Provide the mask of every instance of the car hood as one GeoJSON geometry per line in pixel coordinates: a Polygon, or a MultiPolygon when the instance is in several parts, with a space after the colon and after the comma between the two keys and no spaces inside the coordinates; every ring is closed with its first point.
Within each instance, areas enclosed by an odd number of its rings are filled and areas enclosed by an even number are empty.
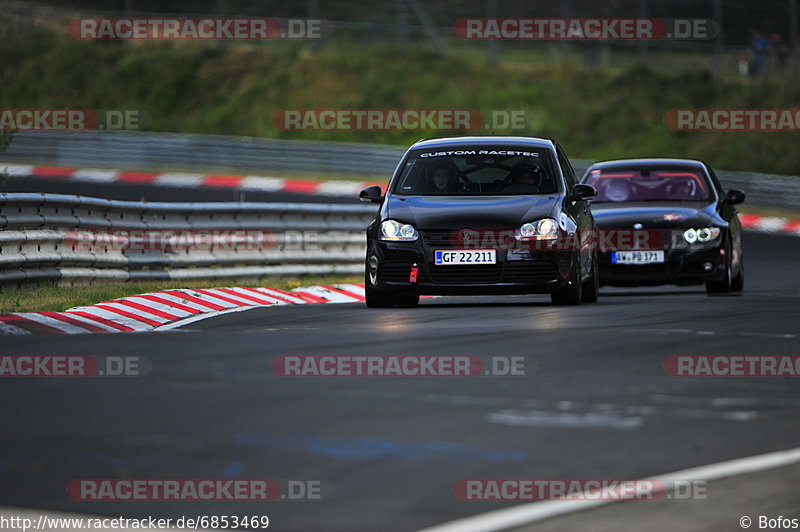
{"type": "Polygon", "coordinates": [[[561,197],[556,195],[543,195],[541,196],[495,196],[445,197],[413,196],[391,197],[385,206],[384,219],[389,218],[414,225],[418,229],[449,229],[470,227],[475,228],[515,228],[526,222],[553,216],[554,209],[561,197]]]}
{"type": "Polygon", "coordinates": [[[718,224],[720,221],[716,215],[713,203],[707,201],[687,202],[663,201],[665,202],[592,202],[591,209],[597,226],[603,228],[624,228],[631,227],[635,224],[640,224],[645,228],[659,228],[705,226],[711,223],[718,224]]]}

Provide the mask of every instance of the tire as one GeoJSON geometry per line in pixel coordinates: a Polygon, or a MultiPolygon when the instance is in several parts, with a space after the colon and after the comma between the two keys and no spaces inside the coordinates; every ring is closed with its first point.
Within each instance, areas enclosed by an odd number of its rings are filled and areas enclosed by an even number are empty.
{"type": "Polygon", "coordinates": [[[727,246],[726,253],[725,272],[722,280],[718,281],[706,281],[706,290],[708,294],[727,293],[732,290],[732,247],[729,240],[729,245],[727,246]]]}
{"type": "Polygon", "coordinates": [[[592,255],[591,262],[591,269],[590,278],[585,281],[581,289],[581,302],[588,303],[592,303],[597,301],[599,296],[599,273],[597,261],[597,255],[596,252],[592,255]]]}
{"type": "Polygon", "coordinates": [[[369,265],[367,265],[365,275],[365,300],[367,308],[389,308],[394,306],[395,302],[394,294],[384,292],[380,292],[375,289],[372,284],[369,273],[369,265]]]}
{"type": "Polygon", "coordinates": [[[740,268],[738,274],[733,279],[731,285],[731,292],[742,292],[744,285],[744,265],[743,258],[740,258],[740,268]]]}
{"type": "Polygon", "coordinates": [[[367,307],[372,308],[392,308],[395,304],[395,296],[390,293],[384,293],[376,291],[375,289],[368,284],[365,284],[365,299],[367,307]]]}
{"type": "Polygon", "coordinates": [[[402,306],[406,306],[411,307],[419,305],[420,296],[417,294],[399,294],[395,296],[395,305],[402,306]]]}
{"type": "Polygon", "coordinates": [[[555,305],[566,306],[579,305],[582,300],[582,286],[579,260],[573,265],[573,271],[570,276],[570,284],[566,287],[558,290],[551,293],[551,302],[555,305]]]}

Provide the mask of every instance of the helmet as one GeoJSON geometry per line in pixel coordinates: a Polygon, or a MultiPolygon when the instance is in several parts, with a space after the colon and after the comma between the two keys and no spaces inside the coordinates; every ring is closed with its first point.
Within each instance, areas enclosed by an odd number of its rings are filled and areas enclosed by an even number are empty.
{"type": "Polygon", "coordinates": [[[527,162],[519,163],[513,170],[512,175],[512,182],[518,183],[522,181],[524,176],[528,175],[532,176],[533,180],[532,184],[538,188],[541,186],[543,178],[543,173],[541,167],[535,164],[527,162]]]}
{"type": "Polygon", "coordinates": [[[631,190],[627,180],[617,178],[607,179],[608,182],[606,186],[605,193],[606,198],[611,201],[626,201],[630,196],[631,190]]]}

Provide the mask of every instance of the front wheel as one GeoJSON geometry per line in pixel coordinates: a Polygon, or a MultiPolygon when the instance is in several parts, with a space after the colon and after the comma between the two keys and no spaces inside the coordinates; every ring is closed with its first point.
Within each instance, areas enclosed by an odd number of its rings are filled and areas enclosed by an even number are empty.
{"type": "Polygon", "coordinates": [[[583,284],[582,288],[581,301],[587,303],[597,302],[599,295],[599,270],[597,260],[597,254],[593,253],[591,260],[591,270],[590,277],[583,284]]]}
{"type": "Polygon", "coordinates": [[[395,299],[393,294],[379,292],[372,287],[371,287],[368,282],[365,285],[365,301],[368,308],[388,308],[393,307],[395,303],[395,299]]]}
{"type": "Polygon", "coordinates": [[[728,245],[726,250],[724,272],[723,278],[719,281],[706,281],[706,290],[708,294],[725,293],[732,291],[732,246],[728,245]]]}
{"type": "Polygon", "coordinates": [[[417,294],[399,294],[395,296],[395,304],[399,306],[416,306],[419,304],[420,296],[417,294]]]}
{"type": "Polygon", "coordinates": [[[731,292],[742,292],[744,285],[744,263],[742,258],[740,258],[740,266],[738,274],[733,278],[731,286],[731,292]]]}
{"type": "Polygon", "coordinates": [[[365,276],[365,301],[368,308],[390,308],[396,306],[417,306],[421,297],[417,294],[382,292],[376,290],[373,285],[369,273],[369,268],[365,276]]]}
{"type": "Polygon", "coordinates": [[[386,308],[393,307],[395,303],[394,295],[390,293],[377,291],[374,287],[373,280],[370,275],[371,271],[377,272],[377,261],[373,266],[375,267],[371,270],[370,262],[367,261],[365,275],[365,301],[368,308],[386,308]]]}
{"type": "Polygon", "coordinates": [[[579,305],[582,300],[582,284],[580,270],[580,263],[578,259],[573,266],[573,271],[570,276],[569,283],[567,286],[551,293],[551,302],[555,305],[569,306],[574,305],[579,305]]]}

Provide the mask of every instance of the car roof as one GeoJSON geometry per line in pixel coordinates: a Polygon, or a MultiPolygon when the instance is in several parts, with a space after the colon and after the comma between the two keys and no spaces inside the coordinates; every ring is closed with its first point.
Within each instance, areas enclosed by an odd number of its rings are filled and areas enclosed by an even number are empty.
{"type": "Polygon", "coordinates": [[[706,169],[705,163],[698,160],[675,158],[639,158],[637,159],[623,159],[603,161],[592,164],[588,169],[595,170],[600,170],[608,168],[629,167],[652,168],[667,166],[706,169]]]}
{"type": "Polygon", "coordinates": [[[554,143],[553,139],[535,137],[515,136],[492,135],[490,136],[474,136],[452,137],[436,138],[420,140],[409,149],[432,148],[459,147],[469,146],[496,145],[543,148],[554,148],[554,143]]]}

